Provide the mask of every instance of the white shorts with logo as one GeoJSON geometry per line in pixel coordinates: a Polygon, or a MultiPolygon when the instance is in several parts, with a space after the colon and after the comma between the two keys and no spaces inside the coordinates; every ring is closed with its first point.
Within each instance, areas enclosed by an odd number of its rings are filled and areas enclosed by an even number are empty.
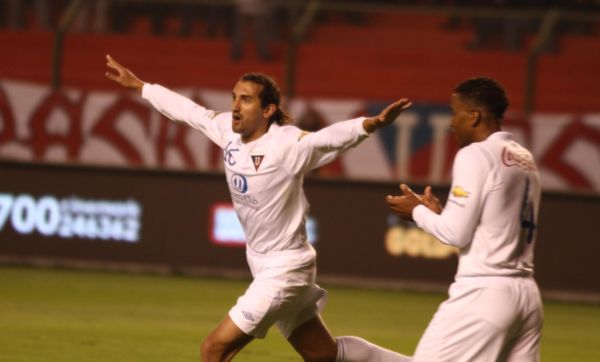
{"type": "Polygon", "coordinates": [[[543,308],[538,287],[533,278],[525,277],[475,277],[471,278],[461,278],[452,284],[449,291],[449,299],[441,304],[418,344],[412,362],[425,361],[429,362],[442,361],[511,361],[528,362],[539,361],[539,344],[543,320],[543,308]]]}
{"type": "Polygon", "coordinates": [[[243,332],[256,338],[264,338],[269,329],[274,323],[286,338],[299,326],[317,315],[324,305],[326,297],[326,291],[315,284],[316,274],[316,252],[310,244],[300,249],[270,252],[263,254],[257,253],[246,247],[247,260],[254,279],[243,295],[238,298],[236,305],[231,308],[229,315],[232,320],[243,332]]]}

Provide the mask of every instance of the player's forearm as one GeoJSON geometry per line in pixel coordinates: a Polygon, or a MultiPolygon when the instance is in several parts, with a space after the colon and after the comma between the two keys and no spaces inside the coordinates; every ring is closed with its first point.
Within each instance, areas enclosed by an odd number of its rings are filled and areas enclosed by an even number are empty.
{"type": "Polygon", "coordinates": [[[324,152],[339,151],[344,151],[349,148],[355,146],[367,137],[368,135],[363,126],[364,117],[359,118],[338,122],[310,135],[310,140],[314,148],[324,152]]]}
{"type": "Polygon", "coordinates": [[[467,229],[466,225],[462,225],[459,221],[452,222],[447,215],[442,214],[438,215],[424,205],[421,205],[414,208],[412,214],[413,219],[418,226],[428,233],[434,236],[445,244],[457,247],[462,248],[469,244],[471,237],[467,229]]]}
{"type": "Polygon", "coordinates": [[[150,102],[154,108],[167,117],[172,120],[185,122],[196,128],[203,128],[198,125],[214,117],[215,112],[206,109],[200,106],[188,98],[159,85],[155,84],[144,84],[142,90],[142,97],[150,102]]]}

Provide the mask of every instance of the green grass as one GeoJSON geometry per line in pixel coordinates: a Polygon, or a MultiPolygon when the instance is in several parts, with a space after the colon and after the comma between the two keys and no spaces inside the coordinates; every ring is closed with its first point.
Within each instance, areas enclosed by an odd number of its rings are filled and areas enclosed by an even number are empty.
{"type": "MultiPolygon", "coordinates": [[[[216,279],[74,271],[50,269],[22,268],[1,266],[0,271],[0,361],[22,362],[45,361],[199,361],[199,348],[201,340],[218,323],[245,288],[248,282],[216,279]]],[[[323,317],[334,335],[357,335],[392,349],[411,355],[421,334],[444,295],[329,287],[329,300],[323,317]]],[[[600,361],[600,306],[592,305],[545,302],[545,324],[542,342],[542,360],[546,362],[559,361],[600,361]]],[[[242,351],[236,361],[300,361],[295,353],[274,328],[264,341],[255,341],[242,351]]]]}

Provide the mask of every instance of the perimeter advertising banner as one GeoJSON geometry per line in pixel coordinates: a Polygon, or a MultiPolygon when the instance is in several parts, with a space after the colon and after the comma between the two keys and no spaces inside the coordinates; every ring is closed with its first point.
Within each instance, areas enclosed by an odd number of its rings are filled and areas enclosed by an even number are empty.
{"type": "MultiPolygon", "coordinates": [[[[53,92],[48,86],[16,81],[0,80],[0,159],[28,162],[41,162],[196,171],[222,171],[222,151],[215,146],[200,132],[168,120],[133,92],[106,92],[77,89],[65,89],[53,92]]],[[[342,177],[349,179],[389,182],[400,179],[406,182],[448,183],[450,170],[457,147],[453,136],[448,132],[450,117],[448,105],[416,103],[392,126],[379,131],[356,148],[348,151],[333,163],[317,171],[318,175],[342,177]]],[[[513,133],[516,140],[531,150],[537,161],[544,189],[565,191],[582,190],[600,193],[600,113],[570,114],[535,113],[528,121],[518,114],[508,113],[505,120],[505,129],[513,133]]],[[[347,99],[294,99],[287,101],[286,107],[301,128],[312,131],[339,121],[365,115],[377,115],[388,103],[347,99]]],[[[230,111],[231,90],[189,89],[176,90],[206,107],[219,111],[230,111]]]]}
{"type": "MultiPolygon", "coordinates": [[[[196,268],[209,273],[218,273],[224,270],[247,274],[244,247],[244,237],[230,202],[224,175],[140,170],[92,168],[9,162],[0,162],[0,259],[28,262],[37,260],[58,261],[64,264],[84,263],[113,265],[135,265],[177,271],[196,268]]],[[[389,211],[384,201],[385,195],[397,192],[397,184],[324,180],[309,177],[304,184],[311,208],[308,225],[310,241],[318,251],[319,276],[323,277],[354,278],[362,280],[447,285],[452,281],[456,267],[456,250],[441,244],[409,223],[402,222],[389,211]]],[[[578,196],[547,192],[543,197],[536,254],[536,274],[542,288],[547,291],[600,292],[597,277],[600,273],[597,261],[600,250],[599,238],[593,233],[600,213],[600,197],[591,194],[578,196]]],[[[436,188],[433,192],[443,200],[448,189],[436,188]]]]}

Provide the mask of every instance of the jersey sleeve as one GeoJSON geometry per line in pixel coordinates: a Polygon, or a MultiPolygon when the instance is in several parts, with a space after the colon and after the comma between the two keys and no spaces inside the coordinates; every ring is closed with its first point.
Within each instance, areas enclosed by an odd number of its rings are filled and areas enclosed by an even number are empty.
{"type": "Polygon", "coordinates": [[[283,150],[285,159],[284,167],[288,168],[291,173],[296,174],[303,173],[322,166],[332,161],[341,153],[356,145],[369,136],[363,127],[364,117],[354,119],[335,123],[316,132],[306,132],[294,127],[290,127],[286,133],[287,135],[283,150]]]}
{"type": "Polygon", "coordinates": [[[452,183],[447,202],[441,214],[436,214],[423,205],[417,206],[413,211],[412,215],[417,225],[446,244],[460,248],[466,247],[471,241],[480,217],[485,195],[486,184],[491,173],[491,166],[481,151],[477,150],[474,145],[460,150],[457,154],[454,162],[452,176],[452,183]]]}
{"type": "Polygon", "coordinates": [[[154,108],[171,120],[176,121],[183,122],[192,127],[201,131],[218,146],[223,147],[223,139],[224,131],[230,127],[230,118],[229,113],[222,113],[206,109],[187,98],[166,88],[156,84],[145,84],[142,89],[142,97],[151,103],[154,108]]]}

